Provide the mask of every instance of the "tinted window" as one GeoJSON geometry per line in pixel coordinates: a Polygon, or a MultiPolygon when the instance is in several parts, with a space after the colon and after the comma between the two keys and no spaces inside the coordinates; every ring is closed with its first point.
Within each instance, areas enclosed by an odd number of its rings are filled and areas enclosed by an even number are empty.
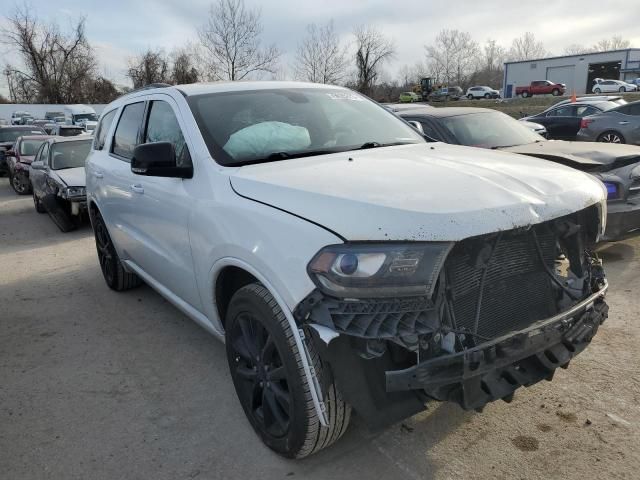
{"type": "Polygon", "coordinates": [[[132,157],[133,151],[138,141],[138,134],[142,121],[144,110],[144,102],[139,102],[125,106],[117,126],[114,137],[112,149],[113,153],[128,159],[132,157]]]}
{"type": "Polygon", "coordinates": [[[578,106],[576,112],[576,116],[578,117],[582,117],[595,114],[600,112],[601,111],[591,106],[578,106]]]}
{"type": "Polygon", "coordinates": [[[444,141],[441,134],[437,130],[435,126],[432,121],[421,118],[419,121],[423,129],[424,134],[433,139],[440,141],[444,141]]]}
{"type": "Polygon", "coordinates": [[[69,168],[84,167],[86,157],[87,157],[92,143],[91,138],[83,141],[73,141],[56,143],[51,146],[51,168],[54,170],[59,170],[69,168]]]}
{"type": "Polygon", "coordinates": [[[575,108],[572,106],[564,106],[555,109],[549,112],[548,111],[547,117],[560,117],[560,116],[564,117],[575,116],[575,108]]]}
{"type": "Polygon", "coordinates": [[[115,116],[116,110],[112,110],[103,116],[100,121],[97,128],[97,132],[95,138],[95,143],[94,148],[97,150],[102,150],[104,147],[106,141],[106,137],[115,116]]]}
{"type": "Polygon", "coordinates": [[[185,140],[176,117],[171,107],[167,102],[161,101],[152,101],[144,141],[146,143],[166,141],[174,144],[175,148],[177,164],[180,166],[185,166],[190,165],[190,159],[186,145],[185,140]]]}
{"type": "Polygon", "coordinates": [[[59,130],[57,134],[58,136],[67,137],[76,136],[81,134],[84,133],[84,128],[66,127],[64,128],[59,128],[59,130]]]}

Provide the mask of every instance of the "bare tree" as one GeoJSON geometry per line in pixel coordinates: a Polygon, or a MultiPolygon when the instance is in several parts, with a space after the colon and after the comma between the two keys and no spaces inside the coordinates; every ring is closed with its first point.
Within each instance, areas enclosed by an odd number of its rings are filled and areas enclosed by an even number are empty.
{"type": "Polygon", "coordinates": [[[534,34],[530,32],[526,32],[524,35],[513,40],[511,47],[508,53],[509,60],[513,61],[530,60],[544,57],[549,55],[542,42],[537,41],[534,34]]]}
{"type": "Polygon", "coordinates": [[[454,83],[458,85],[463,85],[466,81],[468,76],[472,73],[479,54],[479,49],[478,45],[471,37],[469,33],[456,30],[442,29],[437,36],[435,45],[425,45],[427,60],[430,65],[435,77],[442,80],[448,84],[454,83]]]}
{"type": "Polygon", "coordinates": [[[481,47],[475,70],[470,76],[469,83],[487,85],[494,87],[498,87],[502,83],[503,71],[503,66],[506,56],[506,51],[502,46],[498,45],[496,41],[492,39],[488,39],[485,44],[481,47]]]}
{"type": "Polygon", "coordinates": [[[158,83],[165,83],[169,81],[169,62],[163,50],[149,50],[129,60],[129,66],[126,75],[132,80],[134,88],[139,88],[149,84],[158,83]]]}
{"type": "Polygon", "coordinates": [[[603,39],[596,43],[592,48],[593,51],[598,52],[613,50],[617,50],[626,49],[630,47],[631,41],[624,39],[620,36],[614,36],[609,39],[603,39]]]}
{"type": "Polygon", "coordinates": [[[85,18],[79,18],[68,32],[63,32],[56,23],[45,24],[39,21],[31,12],[28,6],[17,9],[6,21],[6,26],[0,31],[2,42],[17,52],[21,61],[20,65],[7,64],[4,69],[12,101],[37,101],[47,103],[71,103],[83,101],[87,84],[93,78],[96,68],[95,57],[85,35],[85,18]]]}
{"type": "Polygon", "coordinates": [[[579,55],[593,52],[594,51],[592,47],[586,46],[579,44],[570,44],[562,50],[565,55],[579,55]]]}
{"type": "Polygon", "coordinates": [[[88,82],[87,95],[85,99],[86,103],[107,104],[114,100],[122,94],[114,84],[108,79],[100,76],[88,82]]]}
{"type": "Polygon", "coordinates": [[[170,75],[172,83],[177,84],[186,84],[198,82],[200,75],[195,63],[194,55],[185,48],[173,50],[171,55],[172,59],[171,75],[170,75]]]}
{"type": "Polygon", "coordinates": [[[383,63],[393,57],[395,51],[395,47],[392,41],[388,39],[378,30],[372,26],[360,26],[355,29],[354,34],[356,42],[357,89],[363,93],[369,95],[378,75],[380,74],[380,69],[383,63]]]}
{"type": "Polygon", "coordinates": [[[260,11],[245,9],[244,0],[219,0],[216,4],[211,5],[207,23],[199,29],[199,37],[206,54],[206,59],[211,76],[215,79],[224,80],[241,80],[258,72],[275,72],[280,55],[280,51],[273,45],[261,48],[260,36],[262,32],[262,27],[260,21],[260,11]]]}
{"type": "Polygon", "coordinates": [[[319,26],[312,24],[307,26],[307,35],[298,46],[294,66],[295,75],[297,79],[324,84],[336,84],[344,80],[348,64],[346,46],[342,46],[339,39],[334,30],[333,20],[325,25],[319,26]]]}

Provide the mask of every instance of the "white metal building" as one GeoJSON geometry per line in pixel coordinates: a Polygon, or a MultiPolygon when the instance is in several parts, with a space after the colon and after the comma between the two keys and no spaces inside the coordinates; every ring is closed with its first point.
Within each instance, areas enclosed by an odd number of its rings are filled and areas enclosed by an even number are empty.
{"type": "Polygon", "coordinates": [[[574,91],[578,94],[590,93],[594,78],[616,79],[628,81],[640,77],[640,49],[627,49],[577,55],[553,57],[540,59],[505,63],[503,85],[506,98],[512,96],[516,86],[525,86],[536,80],[549,80],[554,82],[566,84],[568,94],[574,91]]]}

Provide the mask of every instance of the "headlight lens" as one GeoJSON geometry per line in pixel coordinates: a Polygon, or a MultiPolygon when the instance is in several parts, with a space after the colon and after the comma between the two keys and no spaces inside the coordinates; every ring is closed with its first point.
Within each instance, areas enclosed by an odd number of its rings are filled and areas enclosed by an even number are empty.
{"type": "Polygon", "coordinates": [[[420,295],[431,296],[440,271],[448,253],[453,244],[448,242],[421,242],[404,244],[388,243],[345,244],[325,247],[312,259],[308,266],[308,272],[315,284],[326,294],[343,298],[378,297],[420,295]]]}
{"type": "Polygon", "coordinates": [[[605,181],[606,182],[603,182],[607,190],[607,199],[611,200],[612,199],[617,199],[619,196],[619,191],[618,184],[613,182],[609,182],[605,181]]]}
{"type": "Polygon", "coordinates": [[[84,196],[86,195],[86,191],[85,187],[68,187],[66,190],[66,197],[68,198],[75,197],[84,196]]]}

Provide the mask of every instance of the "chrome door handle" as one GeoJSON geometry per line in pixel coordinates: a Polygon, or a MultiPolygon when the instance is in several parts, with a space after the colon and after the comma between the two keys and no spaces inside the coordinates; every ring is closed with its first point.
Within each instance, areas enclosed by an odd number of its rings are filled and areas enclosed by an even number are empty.
{"type": "Polygon", "coordinates": [[[103,177],[103,173],[101,172],[94,172],[93,174],[95,178],[102,179],[103,177]]]}
{"type": "Polygon", "coordinates": [[[629,123],[628,121],[621,121],[617,123],[619,123],[619,125],[625,125],[629,123]]]}
{"type": "Polygon", "coordinates": [[[144,188],[139,184],[135,184],[130,186],[131,190],[135,193],[142,194],[144,193],[144,188]]]}

